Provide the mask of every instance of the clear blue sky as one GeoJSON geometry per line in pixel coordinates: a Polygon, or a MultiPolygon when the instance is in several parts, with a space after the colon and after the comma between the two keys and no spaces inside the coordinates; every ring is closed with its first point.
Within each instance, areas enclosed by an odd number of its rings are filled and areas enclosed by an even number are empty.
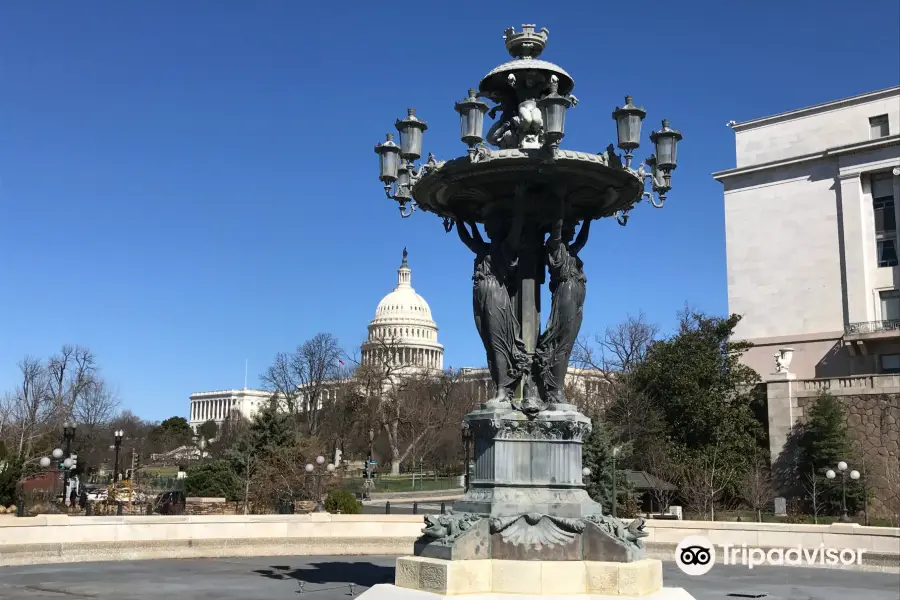
{"type": "MultiPolygon", "coordinates": [[[[409,246],[414,286],[430,303],[446,350],[445,366],[481,365],[485,359],[471,319],[471,256],[454,235],[444,235],[439,218],[421,213],[403,221],[379,188],[373,146],[412,105],[429,124],[424,148],[445,159],[463,153],[453,104],[490,69],[508,59],[501,37],[506,26],[533,23],[552,31],[544,57],[572,73],[581,104],[569,113],[566,147],[598,152],[615,138],[611,112],[627,92],[649,111],[644,137],[665,117],[685,133],[670,199],[662,211],[642,204],[625,229],[610,221],[596,224],[584,255],[589,282],[584,333],[597,332],[639,309],[667,329],[685,301],[714,314],[727,311],[722,190],[709,173],[734,166],[733,134],[726,124],[900,84],[897,0],[871,0],[857,10],[838,0],[740,3],[715,1],[667,2],[616,3],[491,2],[473,11],[458,3],[310,2],[221,0],[47,3],[18,0],[0,7],[0,391],[16,385],[16,361],[25,354],[47,356],[65,342],[92,347],[108,380],[119,386],[124,406],[150,419],[186,413],[190,392],[243,386],[245,357],[250,361],[250,386],[275,355],[322,331],[332,331],[347,348],[359,347],[378,301],[394,284],[402,246],[409,246]]],[[[637,157],[650,153],[648,139],[637,157]]]]}

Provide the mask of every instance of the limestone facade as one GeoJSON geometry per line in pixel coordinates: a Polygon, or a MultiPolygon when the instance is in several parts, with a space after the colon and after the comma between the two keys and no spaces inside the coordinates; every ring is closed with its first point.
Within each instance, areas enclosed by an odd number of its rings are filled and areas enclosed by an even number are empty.
{"type": "Polygon", "coordinates": [[[823,378],[900,371],[900,280],[898,224],[900,220],[900,86],[732,125],[736,146],[736,168],[712,174],[724,187],[729,312],[744,316],[735,335],[757,345],[745,355],[745,362],[763,375],[772,373],[772,354],[783,346],[795,349],[792,372],[800,378],[823,378]]]}

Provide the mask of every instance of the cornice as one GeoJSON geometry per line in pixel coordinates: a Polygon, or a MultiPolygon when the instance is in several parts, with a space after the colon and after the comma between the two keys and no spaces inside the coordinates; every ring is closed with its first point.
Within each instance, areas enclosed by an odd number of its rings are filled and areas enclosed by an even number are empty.
{"type": "Polygon", "coordinates": [[[265,390],[247,389],[234,389],[230,390],[218,390],[192,393],[189,397],[191,400],[198,399],[216,399],[229,398],[237,396],[262,397],[270,397],[273,393],[265,390]]]}
{"type": "Polygon", "coordinates": [[[827,112],[856,105],[880,100],[894,96],[900,96],[900,86],[895,86],[842,99],[814,105],[754,119],[738,123],[732,125],[732,129],[737,133],[746,130],[786,121],[797,119],[820,113],[827,112]]]}
{"type": "Polygon", "coordinates": [[[712,177],[720,182],[728,178],[803,163],[834,157],[895,146],[900,146],[900,134],[888,136],[875,140],[867,140],[830,148],[817,152],[799,156],[727,170],[712,173],[712,177]]]}

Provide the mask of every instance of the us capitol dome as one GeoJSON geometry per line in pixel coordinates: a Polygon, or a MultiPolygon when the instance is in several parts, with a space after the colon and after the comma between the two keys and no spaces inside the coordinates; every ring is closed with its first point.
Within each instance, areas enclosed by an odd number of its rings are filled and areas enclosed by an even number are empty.
{"type": "Polygon", "coordinates": [[[429,305],[423,297],[417,293],[411,285],[411,271],[407,262],[408,254],[404,247],[396,287],[379,302],[373,320],[369,323],[367,340],[361,345],[361,364],[387,364],[404,371],[426,371],[443,369],[443,347],[438,341],[438,327],[433,319],[429,305]]]}

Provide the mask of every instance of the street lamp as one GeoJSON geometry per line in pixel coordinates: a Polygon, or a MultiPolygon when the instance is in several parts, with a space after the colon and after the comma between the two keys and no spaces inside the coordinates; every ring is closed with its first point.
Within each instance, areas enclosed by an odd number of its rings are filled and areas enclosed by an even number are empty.
{"type": "MultiPolygon", "coordinates": [[[[54,473],[52,481],[53,486],[51,491],[52,495],[52,499],[49,503],[49,512],[56,515],[60,512],[57,503],[57,484],[60,470],[65,474],[67,470],[73,466],[73,461],[68,458],[61,462],[65,452],[60,448],[56,448],[51,453],[50,457],[45,456],[40,458],[38,462],[39,466],[46,472],[54,473]],[[50,467],[55,464],[55,468],[50,467]]],[[[21,499],[19,503],[24,508],[24,499],[21,499]]]]}
{"type": "MultiPolygon", "coordinates": [[[[65,455],[67,459],[71,458],[71,444],[74,439],[77,423],[66,421],[63,426],[63,433],[65,444],[65,455]]],[[[65,501],[65,495],[68,488],[69,472],[72,467],[68,465],[64,473],[63,487],[64,503],[65,501]]]]}
{"type": "MultiPolygon", "coordinates": [[[[325,458],[321,455],[316,457],[315,461],[316,465],[310,463],[306,464],[305,469],[307,474],[315,478],[316,484],[316,512],[324,512],[324,507],[322,503],[321,490],[321,479],[324,474],[316,471],[316,466],[322,466],[325,462],[325,458]]],[[[329,476],[333,476],[335,469],[335,465],[330,463],[324,468],[329,476]]]]}
{"type": "MultiPolygon", "coordinates": [[[[850,522],[847,509],[846,498],[846,480],[848,465],[846,461],[841,461],[836,465],[841,477],[842,499],[842,514],[839,522],[846,523],[850,522]]],[[[855,481],[860,478],[860,473],[856,470],[851,470],[849,473],[851,480],[855,481]]],[[[830,480],[834,480],[836,477],[836,472],[832,469],[828,469],[825,476],[830,480]]]]}
{"type": "Polygon", "coordinates": [[[612,487],[611,510],[611,515],[616,518],[617,512],[617,471],[616,464],[617,458],[620,452],[620,447],[616,446],[612,450],[612,487]]]}
{"type": "Polygon", "coordinates": [[[470,486],[470,464],[471,456],[470,451],[472,439],[472,435],[468,426],[464,426],[462,429],[462,438],[464,449],[464,491],[468,491],[470,486]]]}
{"type": "Polygon", "coordinates": [[[118,483],[119,467],[119,453],[123,438],[124,432],[120,429],[115,431],[114,432],[114,446],[115,450],[114,471],[114,484],[118,483]]]}

